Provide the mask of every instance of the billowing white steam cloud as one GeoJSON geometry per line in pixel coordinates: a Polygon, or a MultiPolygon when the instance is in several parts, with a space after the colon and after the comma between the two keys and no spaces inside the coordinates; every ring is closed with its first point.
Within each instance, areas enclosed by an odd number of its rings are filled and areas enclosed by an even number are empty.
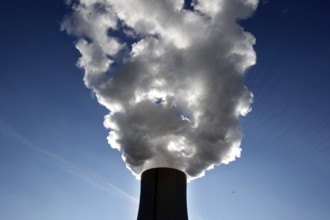
{"type": "Polygon", "coordinates": [[[85,70],[84,82],[95,94],[99,102],[110,110],[104,121],[105,127],[109,129],[108,141],[112,147],[121,151],[128,168],[136,175],[149,168],[156,167],[172,167],[184,171],[191,179],[203,175],[205,170],[212,168],[217,164],[226,164],[241,156],[240,142],[242,137],[239,126],[239,117],[248,114],[253,96],[243,84],[244,72],[255,63],[256,58],[253,46],[255,39],[251,34],[246,32],[237,24],[237,20],[247,18],[256,8],[258,0],[195,0],[189,8],[182,0],[81,0],[72,5],[73,12],[65,18],[61,27],[69,34],[77,37],[76,47],[82,55],[78,61],[78,66],[85,70]]]}

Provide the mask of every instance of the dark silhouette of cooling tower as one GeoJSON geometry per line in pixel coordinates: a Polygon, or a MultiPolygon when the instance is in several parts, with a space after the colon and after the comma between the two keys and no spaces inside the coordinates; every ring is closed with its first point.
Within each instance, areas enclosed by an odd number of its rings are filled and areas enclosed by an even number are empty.
{"type": "Polygon", "coordinates": [[[141,178],[141,186],[140,199],[139,210],[137,220],[188,220],[187,206],[186,197],[186,189],[187,181],[185,173],[181,171],[175,169],[169,168],[153,168],[155,169],[150,169],[143,172],[141,178]]]}

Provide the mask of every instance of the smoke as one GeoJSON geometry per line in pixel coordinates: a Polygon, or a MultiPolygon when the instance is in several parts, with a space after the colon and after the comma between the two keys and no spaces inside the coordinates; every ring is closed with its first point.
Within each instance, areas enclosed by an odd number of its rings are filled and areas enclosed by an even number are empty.
{"type": "Polygon", "coordinates": [[[258,0],[195,0],[190,3],[178,0],[81,0],[72,4],[72,12],[64,19],[61,29],[77,38],[75,45],[82,55],[76,64],[84,70],[84,84],[93,91],[99,103],[109,109],[109,114],[105,116],[104,126],[109,129],[108,141],[111,147],[121,151],[128,168],[137,176],[146,169],[157,167],[171,167],[184,171],[190,179],[204,175],[205,170],[211,169],[218,164],[226,164],[241,156],[240,144],[242,137],[239,124],[239,117],[244,116],[249,112],[253,94],[243,85],[244,74],[248,68],[255,64],[256,58],[253,48],[256,39],[236,22],[250,16],[257,7],[258,0]]]}

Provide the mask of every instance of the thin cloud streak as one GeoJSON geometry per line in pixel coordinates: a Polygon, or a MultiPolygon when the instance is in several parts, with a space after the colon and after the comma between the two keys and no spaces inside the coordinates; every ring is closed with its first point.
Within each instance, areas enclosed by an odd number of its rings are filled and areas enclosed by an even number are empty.
{"type": "Polygon", "coordinates": [[[106,192],[107,193],[112,194],[114,190],[126,199],[135,204],[137,204],[138,200],[136,197],[132,196],[106,180],[98,174],[93,171],[83,169],[76,164],[69,161],[47,150],[43,149],[35,144],[31,141],[22,135],[15,129],[0,118],[0,134],[7,136],[27,147],[39,153],[52,159],[56,162],[57,167],[61,169],[67,173],[72,175],[97,188],[106,192]]]}

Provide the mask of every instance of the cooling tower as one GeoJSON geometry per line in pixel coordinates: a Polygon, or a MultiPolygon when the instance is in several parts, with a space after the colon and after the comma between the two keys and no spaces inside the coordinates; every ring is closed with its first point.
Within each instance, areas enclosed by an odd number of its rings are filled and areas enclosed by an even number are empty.
{"type": "Polygon", "coordinates": [[[140,201],[138,215],[137,220],[188,220],[187,206],[186,197],[186,188],[187,182],[185,173],[181,171],[175,169],[169,168],[153,168],[155,169],[150,169],[143,172],[141,178],[141,184],[140,201]]]}

